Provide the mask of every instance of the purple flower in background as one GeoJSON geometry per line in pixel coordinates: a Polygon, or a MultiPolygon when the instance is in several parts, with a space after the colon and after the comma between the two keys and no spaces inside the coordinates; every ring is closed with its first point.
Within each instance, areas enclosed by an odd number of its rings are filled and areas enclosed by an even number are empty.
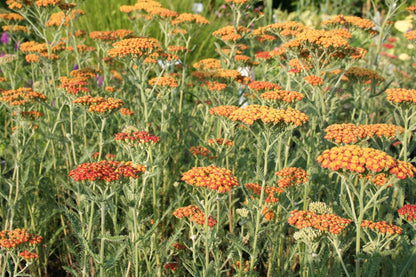
{"type": "Polygon", "coordinates": [[[0,39],[3,44],[7,44],[9,42],[10,38],[7,33],[8,32],[3,32],[0,39]]]}
{"type": "Polygon", "coordinates": [[[101,87],[103,84],[104,79],[103,76],[97,76],[96,78],[98,86],[101,87]]]}
{"type": "Polygon", "coordinates": [[[78,70],[79,68],[78,64],[74,64],[73,69],[74,70],[78,70]]]}
{"type": "Polygon", "coordinates": [[[6,55],[6,54],[3,50],[0,54],[0,57],[2,57],[6,55]]]}
{"type": "Polygon", "coordinates": [[[19,47],[18,41],[17,43],[16,41],[14,46],[15,50],[17,50],[19,47]]]}

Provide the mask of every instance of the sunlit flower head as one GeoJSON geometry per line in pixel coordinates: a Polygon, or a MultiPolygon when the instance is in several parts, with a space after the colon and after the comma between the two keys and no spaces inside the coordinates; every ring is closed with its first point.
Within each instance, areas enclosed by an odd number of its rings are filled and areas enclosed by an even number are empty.
{"type": "Polygon", "coordinates": [[[309,176],[306,172],[306,171],[300,168],[294,167],[288,167],[281,170],[276,173],[277,176],[281,177],[279,181],[278,182],[278,186],[281,188],[285,188],[294,186],[308,182],[308,178],[309,176]]]}
{"type": "Polygon", "coordinates": [[[385,93],[387,93],[387,100],[394,103],[394,104],[398,104],[402,106],[403,107],[407,107],[416,104],[416,90],[414,89],[395,88],[391,88],[386,90],[385,93]]]}
{"type": "Polygon", "coordinates": [[[389,235],[400,234],[402,233],[402,228],[392,224],[390,224],[386,221],[382,221],[376,222],[368,220],[363,220],[361,224],[361,227],[370,229],[372,230],[380,233],[389,235]]]}
{"type": "MultiPolygon", "coordinates": [[[[267,196],[265,199],[266,204],[267,203],[275,203],[279,201],[278,196],[285,191],[278,187],[266,186],[265,185],[264,192],[267,196]]],[[[244,186],[254,194],[258,196],[260,196],[262,187],[260,184],[254,183],[248,183],[244,185],[244,186]]]]}
{"type": "Polygon", "coordinates": [[[34,91],[30,88],[17,88],[19,89],[12,90],[8,90],[0,91],[0,102],[4,102],[8,104],[10,106],[23,106],[29,104],[33,104],[33,103],[46,100],[46,96],[40,92],[34,91]]]}
{"type": "Polygon", "coordinates": [[[113,48],[107,51],[110,57],[118,57],[120,58],[126,56],[130,56],[147,57],[153,54],[157,54],[162,52],[162,49],[158,40],[148,37],[150,38],[139,37],[141,38],[132,38],[126,39],[113,43],[113,48]]]}
{"type": "Polygon", "coordinates": [[[182,13],[171,21],[172,26],[173,25],[177,25],[185,23],[191,23],[203,25],[206,25],[210,23],[206,18],[198,14],[184,13],[182,13]]]}
{"type": "Polygon", "coordinates": [[[260,97],[261,98],[275,102],[281,102],[290,103],[301,100],[304,98],[304,94],[300,93],[301,92],[282,90],[271,90],[273,91],[268,91],[261,94],[260,97]]]}
{"type": "MultiPolygon", "coordinates": [[[[178,218],[187,217],[192,221],[196,222],[199,225],[205,225],[205,213],[197,206],[193,205],[189,205],[189,206],[179,208],[175,210],[172,214],[174,216],[178,218]]],[[[218,222],[210,215],[209,214],[208,221],[208,226],[211,227],[215,226],[218,222]]]]}
{"type": "Polygon", "coordinates": [[[28,233],[25,229],[21,229],[17,228],[19,229],[10,230],[6,230],[0,231],[0,248],[4,248],[7,249],[11,248],[22,247],[26,245],[36,245],[41,243],[43,239],[41,236],[35,235],[28,233]]]}
{"type": "Polygon", "coordinates": [[[399,215],[404,217],[407,220],[412,222],[416,222],[416,205],[407,204],[398,210],[399,215]]]}

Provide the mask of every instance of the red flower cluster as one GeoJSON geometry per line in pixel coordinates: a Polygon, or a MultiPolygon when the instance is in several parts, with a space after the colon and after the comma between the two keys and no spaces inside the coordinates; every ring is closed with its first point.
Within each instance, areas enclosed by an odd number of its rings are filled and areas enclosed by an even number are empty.
{"type": "Polygon", "coordinates": [[[399,215],[403,216],[409,221],[416,221],[416,205],[407,204],[398,210],[399,215]]]}
{"type": "Polygon", "coordinates": [[[209,156],[210,152],[210,150],[208,148],[200,146],[191,146],[189,150],[192,154],[194,156],[202,155],[203,156],[209,156]]]}
{"type": "Polygon", "coordinates": [[[190,185],[198,187],[206,187],[213,190],[217,190],[219,193],[223,193],[229,191],[234,187],[239,185],[237,178],[233,175],[231,171],[225,168],[221,168],[213,165],[205,167],[196,167],[182,174],[181,180],[186,182],[190,185]]]}
{"type": "Polygon", "coordinates": [[[373,230],[375,229],[376,230],[383,234],[387,233],[392,235],[397,234],[401,234],[403,229],[395,225],[389,223],[385,221],[375,222],[367,220],[363,220],[361,224],[361,227],[365,228],[369,228],[373,230]]]}
{"type": "Polygon", "coordinates": [[[115,140],[119,142],[123,142],[127,143],[131,146],[135,144],[151,143],[155,144],[159,142],[160,141],[160,137],[153,135],[152,135],[145,131],[134,131],[130,132],[123,132],[114,134],[115,138],[115,140]]]}
{"type": "MultiPolygon", "coordinates": [[[[194,205],[190,205],[185,207],[179,208],[174,211],[172,215],[178,218],[187,217],[189,217],[191,221],[195,222],[199,225],[204,225],[205,223],[205,213],[198,207],[194,205]]],[[[208,226],[211,227],[215,226],[216,223],[217,225],[217,221],[210,215],[208,218],[208,226]]]]}
{"type": "Polygon", "coordinates": [[[27,260],[30,259],[35,259],[39,257],[40,256],[36,253],[30,252],[26,250],[25,250],[21,252],[20,251],[19,256],[27,260]]]}
{"type": "Polygon", "coordinates": [[[39,244],[41,243],[43,238],[41,236],[35,235],[29,233],[24,229],[15,229],[13,230],[4,230],[0,232],[0,248],[13,248],[21,246],[27,243],[33,245],[39,244]]]}
{"type": "Polygon", "coordinates": [[[277,172],[276,175],[280,177],[285,177],[278,181],[278,186],[281,188],[285,188],[298,185],[298,184],[302,184],[308,182],[308,178],[309,176],[306,172],[306,171],[300,168],[292,167],[287,167],[277,172]]]}
{"type": "Polygon", "coordinates": [[[363,173],[368,170],[369,173],[388,172],[393,175],[395,175],[399,179],[403,179],[414,176],[416,169],[412,164],[403,161],[399,161],[380,150],[369,148],[364,148],[354,145],[348,145],[340,147],[333,147],[332,149],[326,150],[317,158],[318,163],[320,163],[322,168],[328,168],[336,171],[341,170],[347,170],[352,172],[363,173]]]}
{"type": "Polygon", "coordinates": [[[130,162],[105,160],[97,162],[91,163],[83,163],[77,166],[77,168],[73,170],[69,173],[69,176],[72,177],[74,181],[82,181],[86,180],[93,181],[102,181],[111,182],[120,180],[123,178],[139,178],[142,173],[145,172],[145,166],[141,165],[134,165],[130,162]]]}
{"type": "Polygon", "coordinates": [[[353,221],[349,219],[342,218],[334,214],[323,214],[321,215],[311,211],[305,211],[295,210],[290,212],[291,215],[288,219],[288,223],[291,225],[295,225],[297,229],[302,229],[307,227],[311,227],[318,230],[322,231],[326,231],[330,233],[338,235],[353,221]]]}
{"type": "Polygon", "coordinates": [[[342,142],[348,144],[357,142],[361,139],[366,139],[370,138],[374,136],[378,137],[382,137],[390,139],[394,139],[397,134],[404,132],[404,128],[395,125],[389,124],[381,124],[357,125],[350,123],[348,124],[335,124],[328,126],[325,130],[326,134],[324,138],[330,140],[334,140],[338,144],[342,142]]]}
{"type": "MultiPolygon", "coordinates": [[[[284,192],[281,188],[269,186],[265,186],[264,193],[268,194],[265,200],[266,203],[274,203],[279,201],[279,200],[276,196],[275,198],[275,194],[278,195],[284,192]]],[[[262,186],[260,184],[254,183],[248,183],[244,185],[246,186],[245,187],[250,190],[256,195],[260,195],[262,186]]]]}

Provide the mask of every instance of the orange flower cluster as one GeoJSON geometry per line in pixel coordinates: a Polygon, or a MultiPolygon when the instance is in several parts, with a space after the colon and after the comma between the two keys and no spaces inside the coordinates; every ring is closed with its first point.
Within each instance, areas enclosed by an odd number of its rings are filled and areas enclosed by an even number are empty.
{"type": "Polygon", "coordinates": [[[253,81],[248,84],[248,88],[252,90],[258,91],[263,90],[270,90],[274,89],[277,90],[281,89],[281,86],[278,85],[267,81],[253,81]]]}
{"type": "Polygon", "coordinates": [[[394,88],[390,88],[392,89],[388,89],[385,91],[387,94],[387,100],[398,104],[416,104],[416,90],[414,89],[394,88]]]}
{"type": "Polygon", "coordinates": [[[407,204],[398,210],[399,215],[403,216],[409,221],[416,221],[416,205],[407,204]]]}
{"type": "Polygon", "coordinates": [[[5,20],[16,21],[23,21],[24,19],[24,17],[17,13],[3,13],[5,14],[0,14],[0,18],[5,20]]]}
{"type": "MultiPolygon", "coordinates": [[[[279,199],[274,195],[279,195],[284,192],[281,188],[269,186],[265,186],[264,193],[268,194],[265,200],[266,203],[275,203],[279,201],[279,199]]],[[[247,189],[251,190],[255,195],[260,195],[261,193],[262,186],[260,184],[254,183],[248,183],[244,185],[247,189]]]]}
{"type": "Polygon", "coordinates": [[[289,187],[294,186],[308,182],[308,178],[309,176],[306,172],[306,171],[300,168],[292,167],[287,167],[277,172],[276,175],[280,177],[285,177],[278,181],[278,186],[281,188],[285,188],[289,187]]]}
{"type": "Polygon", "coordinates": [[[322,168],[328,168],[335,171],[343,170],[347,170],[352,172],[363,173],[367,171],[370,173],[389,173],[396,176],[399,179],[403,179],[414,176],[416,169],[412,164],[403,161],[399,161],[380,150],[369,148],[362,148],[356,145],[347,145],[345,146],[331,148],[333,149],[325,150],[317,159],[318,163],[320,163],[322,168]]]}
{"type": "Polygon", "coordinates": [[[229,116],[235,111],[239,109],[237,106],[218,106],[210,109],[210,114],[212,115],[223,116],[228,117],[229,116]]]}
{"type": "Polygon", "coordinates": [[[92,97],[91,95],[87,95],[78,98],[74,100],[73,101],[74,104],[79,104],[89,106],[89,111],[92,112],[102,113],[102,114],[114,111],[119,109],[124,105],[124,101],[120,99],[111,98],[111,97],[107,99],[102,97],[92,97]]]}
{"type": "Polygon", "coordinates": [[[193,64],[193,67],[199,70],[203,70],[205,71],[213,69],[217,69],[221,68],[221,60],[212,58],[206,58],[208,59],[203,59],[193,64]]]}
{"type": "Polygon", "coordinates": [[[118,142],[122,142],[127,143],[131,146],[135,144],[145,144],[149,143],[154,144],[158,143],[160,141],[160,137],[147,133],[149,132],[143,131],[133,131],[129,132],[127,131],[125,132],[117,133],[114,135],[115,137],[114,139],[118,142]]]}
{"type": "Polygon", "coordinates": [[[362,82],[367,83],[372,81],[373,78],[376,82],[381,82],[385,80],[382,76],[378,75],[378,73],[374,70],[358,67],[352,67],[349,69],[344,73],[343,80],[347,80],[353,82],[362,82]]]}
{"type": "Polygon", "coordinates": [[[249,105],[242,108],[240,108],[230,114],[228,118],[234,121],[240,121],[246,124],[251,125],[258,120],[264,123],[281,124],[289,125],[302,126],[308,119],[307,115],[299,111],[289,107],[285,110],[278,110],[267,106],[255,105],[249,105]]]}
{"type": "Polygon", "coordinates": [[[126,108],[121,108],[120,110],[120,114],[129,116],[134,114],[134,111],[131,110],[126,108]]]}
{"type": "Polygon", "coordinates": [[[182,13],[174,19],[171,22],[172,25],[178,25],[184,23],[194,23],[202,25],[206,25],[210,23],[206,18],[198,14],[184,13],[182,13]]]}
{"type": "Polygon", "coordinates": [[[85,13],[83,10],[79,9],[73,9],[69,14],[62,11],[61,11],[51,14],[50,19],[44,24],[48,27],[57,26],[55,27],[63,26],[68,27],[71,22],[75,20],[75,18],[81,15],[84,15],[85,13]]]}
{"type": "Polygon", "coordinates": [[[179,268],[179,264],[177,263],[172,263],[168,262],[170,263],[165,263],[164,266],[165,269],[168,269],[173,271],[174,272],[179,268]]]}
{"type": "Polygon", "coordinates": [[[238,80],[242,77],[240,72],[238,70],[219,68],[221,69],[217,69],[212,75],[212,77],[217,78],[234,79],[238,80]]]}
{"type": "Polygon", "coordinates": [[[134,11],[148,11],[149,9],[156,8],[162,8],[162,6],[159,2],[151,0],[138,0],[136,4],[132,6],[128,5],[123,5],[120,7],[120,11],[124,13],[130,13],[134,11]]]}
{"type": "Polygon", "coordinates": [[[99,69],[89,68],[82,68],[84,69],[79,69],[71,71],[70,74],[73,77],[81,77],[92,78],[97,77],[95,76],[101,72],[99,69]]]}
{"type": "Polygon", "coordinates": [[[3,26],[2,27],[3,31],[8,32],[18,32],[20,31],[26,33],[28,32],[28,30],[26,26],[18,25],[5,25],[3,26]]]}
{"type": "Polygon", "coordinates": [[[350,26],[358,28],[366,31],[370,30],[375,27],[375,25],[372,21],[355,16],[354,16],[337,15],[330,19],[331,20],[326,20],[322,22],[322,25],[335,25],[350,26]]]}
{"type": "Polygon", "coordinates": [[[405,10],[410,11],[416,11],[416,5],[414,6],[410,6],[405,8],[405,10]]]}
{"type": "Polygon", "coordinates": [[[249,31],[246,27],[240,26],[236,29],[234,26],[230,25],[221,28],[213,32],[212,35],[222,40],[223,41],[236,41],[241,39],[243,35],[249,32],[249,31]]]}
{"type": "Polygon", "coordinates": [[[225,0],[226,3],[240,4],[244,4],[248,2],[249,1],[251,0],[225,0]]]}
{"type": "Polygon", "coordinates": [[[385,221],[375,222],[367,220],[363,220],[360,227],[367,228],[374,230],[374,229],[379,232],[383,234],[387,233],[391,235],[397,234],[401,234],[403,229],[395,225],[389,223],[385,221]]]}
{"type": "Polygon", "coordinates": [[[335,124],[328,126],[325,130],[326,134],[324,138],[328,140],[334,140],[336,144],[343,143],[348,144],[357,142],[362,139],[367,139],[371,138],[375,136],[380,138],[381,137],[388,139],[393,139],[399,134],[404,132],[404,128],[391,124],[381,124],[357,125],[350,123],[346,124],[335,124]]]}
{"type": "Polygon", "coordinates": [[[89,91],[88,84],[88,77],[72,77],[74,78],[66,77],[59,77],[59,79],[61,83],[58,87],[64,89],[67,93],[72,94],[78,94],[79,92],[83,92],[85,93],[89,91]]]}
{"type": "Polygon", "coordinates": [[[209,156],[210,152],[210,150],[208,148],[200,146],[191,146],[189,150],[192,154],[194,156],[202,155],[203,156],[209,156]]]}
{"type": "Polygon", "coordinates": [[[206,81],[205,83],[209,91],[220,91],[224,90],[227,86],[226,84],[215,81],[211,82],[212,81],[206,81]]]}
{"type": "Polygon", "coordinates": [[[302,24],[302,23],[294,21],[290,21],[286,22],[280,23],[275,23],[261,27],[253,31],[252,35],[258,35],[266,33],[270,33],[278,35],[287,37],[294,36],[298,35],[301,32],[307,27],[302,24]]]}
{"type": "Polygon", "coordinates": [[[142,173],[145,172],[145,166],[141,165],[134,165],[130,162],[106,160],[101,161],[92,163],[83,163],[77,166],[74,170],[70,171],[69,176],[75,181],[103,181],[110,182],[117,181],[121,180],[125,178],[131,178],[138,179],[142,173]]]}
{"type": "Polygon", "coordinates": [[[272,90],[274,91],[269,91],[261,94],[260,97],[261,98],[273,101],[280,101],[288,103],[290,103],[294,101],[298,101],[304,98],[304,94],[300,93],[301,92],[282,90],[272,90]]]}
{"type": "Polygon", "coordinates": [[[108,55],[113,58],[118,57],[123,57],[128,55],[139,56],[143,57],[157,55],[163,51],[158,40],[154,38],[148,37],[150,38],[139,37],[141,38],[132,38],[126,39],[113,43],[114,48],[108,50],[108,55]]]}
{"type": "Polygon", "coordinates": [[[312,75],[304,77],[304,80],[310,84],[314,86],[322,85],[323,83],[323,79],[320,77],[315,75],[312,75]]]}
{"type": "Polygon", "coordinates": [[[293,68],[288,72],[298,73],[302,71],[304,71],[312,68],[312,65],[309,63],[305,61],[302,61],[298,59],[291,59],[288,64],[290,68],[293,68]]]}
{"type": "Polygon", "coordinates": [[[45,101],[47,97],[43,94],[39,92],[34,91],[30,88],[17,88],[19,89],[12,90],[8,90],[0,91],[0,102],[4,102],[11,106],[21,106],[34,103],[36,101],[45,101]]]}
{"type": "Polygon", "coordinates": [[[412,30],[414,31],[410,31],[404,34],[405,37],[409,40],[416,40],[416,30],[412,30]]]}
{"type": "Polygon", "coordinates": [[[54,6],[61,3],[62,0],[36,0],[35,3],[38,7],[41,7],[54,6]]]}
{"type": "MultiPolygon", "coordinates": [[[[174,211],[172,215],[178,218],[187,217],[189,217],[191,221],[195,222],[199,225],[204,225],[205,223],[205,213],[198,207],[194,205],[190,205],[188,206],[179,208],[174,211]]],[[[210,215],[209,214],[208,221],[208,226],[211,227],[215,226],[218,222],[210,215]]]]}
{"type": "Polygon", "coordinates": [[[216,138],[218,139],[208,139],[207,143],[208,142],[210,144],[217,144],[221,146],[224,145],[228,145],[226,146],[232,147],[234,142],[232,140],[220,138],[216,138]]]}
{"type": "Polygon", "coordinates": [[[176,79],[171,76],[160,76],[162,77],[157,77],[150,79],[148,83],[152,86],[167,87],[174,88],[178,87],[178,83],[176,79]]]}
{"type": "Polygon", "coordinates": [[[311,227],[318,230],[328,232],[337,235],[341,233],[353,220],[342,218],[334,214],[317,214],[311,211],[305,211],[295,210],[290,212],[291,216],[288,219],[288,224],[296,226],[299,230],[307,227],[311,227]]]}
{"type": "Polygon", "coordinates": [[[175,11],[170,10],[166,8],[158,7],[155,7],[147,9],[149,16],[154,17],[158,17],[170,19],[170,18],[177,17],[179,14],[175,11]]]}
{"type": "Polygon", "coordinates": [[[182,174],[181,180],[186,182],[190,185],[198,187],[206,187],[212,190],[216,190],[220,193],[228,192],[234,187],[239,185],[237,178],[233,175],[231,171],[225,168],[221,168],[213,165],[205,167],[195,167],[188,171],[182,174]]]}
{"type": "MultiPolygon", "coordinates": [[[[373,176],[372,174],[367,175],[365,178],[370,181],[376,185],[380,186],[384,186],[389,180],[387,174],[383,173],[373,176]]],[[[394,184],[389,184],[388,187],[392,187],[393,185],[394,184]]]]}
{"type": "Polygon", "coordinates": [[[19,253],[20,254],[18,255],[24,259],[28,260],[31,259],[35,259],[39,257],[40,256],[36,253],[30,252],[26,250],[23,251],[19,253]]]}
{"type": "MultiPolygon", "coordinates": [[[[42,113],[38,111],[21,111],[21,113],[20,113],[22,117],[27,118],[31,120],[34,120],[38,118],[43,117],[43,113],[42,113]]],[[[16,115],[15,111],[13,114],[14,115],[16,115]]]]}
{"type": "Polygon", "coordinates": [[[275,216],[274,212],[267,207],[265,206],[262,211],[262,213],[264,217],[267,221],[273,220],[275,217],[275,216]]]}
{"type": "Polygon", "coordinates": [[[29,233],[24,229],[16,229],[12,230],[4,230],[0,232],[0,248],[6,248],[6,249],[19,247],[26,244],[35,245],[39,244],[41,243],[43,239],[41,236],[35,235],[29,233]]]}

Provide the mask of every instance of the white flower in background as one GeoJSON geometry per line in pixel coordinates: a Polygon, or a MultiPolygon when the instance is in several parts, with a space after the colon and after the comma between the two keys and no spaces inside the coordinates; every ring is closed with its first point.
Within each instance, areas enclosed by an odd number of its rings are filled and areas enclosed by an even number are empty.
{"type": "Polygon", "coordinates": [[[408,54],[404,53],[403,53],[399,55],[398,58],[399,59],[403,61],[407,61],[411,59],[411,58],[408,54]]]}

